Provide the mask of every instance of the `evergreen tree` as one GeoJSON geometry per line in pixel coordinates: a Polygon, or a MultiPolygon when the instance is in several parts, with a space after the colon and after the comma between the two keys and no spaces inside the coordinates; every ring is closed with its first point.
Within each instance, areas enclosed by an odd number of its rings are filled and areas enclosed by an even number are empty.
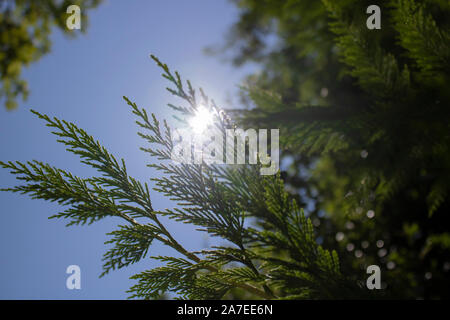
{"type": "Polygon", "coordinates": [[[214,116],[215,126],[222,131],[237,125],[265,128],[279,128],[283,157],[290,162],[279,176],[259,176],[260,165],[217,166],[205,163],[173,165],[170,161],[173,148],[172,131],[165,121],[161,122],[126,98],[141,130],[139,134],[148,145],[141,149],[153,157],[151,166],[165,174],[162,178],[154,178],[155,189],[178,203],[177,209],[161,210],[153,207],[148,186],[128,175],[124,161],[119,161],[91,136],[74,124],[34,112],[82,162],[99,170],[99,176],[83,178],[41,162],[0,162],[1,167],[11,170],[24,184],[3,190],[28,194],[33,197],[59,202],[66,209],[52,217],[69,219],[68,225],[88,224],[109,216],[119,216],[127,222],[111,233],[110,248],[105,254],[103,275],[143,259],[152,243],[158,241],[177,251],[175,256],[153,257],[166,265],[132,276],[137,282],[129,291],[134,298],[156,298],[169,291],[185,298],[247,297],[292,299],[307,298],[448,298],[450,235],[448,225],[449,134],[448,83],[450,34],[447,19],[450,9],[448,1],[390,0],[380,4],[383,19],[381,30],[368,30],[366,25],[368,1],[237,0],[242,14],[231,35],[228,45],[239,49],[233,61],[238,64],[253,60],[264,65],[263,73],[249,77],[247,91],[242,100],[249,108],[230,112],[234,122],[201,91],[197,93],[188,80],[184,85],[179,75],[153,57],[173,86],[168,91],[185,102],[182,106],[169,105],[183,122],[195,115],[201,105],[207,107],[214,116]],[[162,216],[196,226],[204,232],[227,241],[228,245],[195,252],[187,251],[161,221],[162,216]],[[371,291],[365,287],[366,267],[372,264],[381,266],[386,289],[371,291]],[[305,214],[301,208],[313,205],[305,214]],[[277,45],[270,43],[276,35],[277,45]]]}
{"type": "Polygon", "coordinates": [[[448,89],[450,64],[450,5],[449,1],[407,0],[374,1],[338,0],[311,1],[242,0],[234,1],[240,9],[240,18],[231,31],[226,46],[233,51],[233,63],[238,66],[248,62],[256,62],[262,66],[262,72],[248,77],[248,92],[251,99],[242,98],[249,108],[236,112],[244,125],[279,128],[284,157],[288,164],[281,173],[288,189],[302,204],[313,203],[315,209],[310,216],[320,228],[323,244],[329,247],[339,245],[341,262],[356,272],[372,264],[380,265],[388,293],[401,298],[449,298],[450,264],[449,258],[450,240],[448,212],[449,208],[450,149],[449,110],[450,97],[448,89]],[[374,3],[381,7],[382,24],[380,30],[369,30],[366,26],[366,8],[374,3]]]}
{"type": "MultiPolygon", "coordinates": [[[[121,217],[127,223],[110,233],[112,247],[105,253],[102,276],[115,269],[123,268],[144,258],[153,242],[158,241],[178,252],[176,256],[156,256],[151,258],[164,262],[164,266],[145,271],[133,276],[137,283],[129,290],[132,298],[156,299],[166,292],[174,292],[180,297],[193,299],[220,298],[230,293],[244,297],[271,299],[318,298],[364,298],[368,293],[353,275],[346,275],[341,271],[337,253],[328,251],[317,244],[312,223],[285,190],[279,175],[261,176],[259,170],[262,165],[244,165],[176,164],[170,159],[173,148],[172,131],[166,121],[161,122],[124,96],[124,98],[138,119],[139,135],[149,144],[141,149],[155,160],[148,165],[164,173],[163,177],[152,179],[155,184],[154,190],[163,194],[179,204],[175,209],[159,210],[153,206],[148,186],[128,175],[124,160],[119,161],[89,134],[72,123],[32,111],[50,127],[60,142],[66,145],[68,151],[80,157],[83,163],[94,168],[99,172],[98,176],[86,178],[77,177],[69,172],[39,161],[0,163],[25,184],[3,190],[27,194],[32,197],[57,202],[66,209],[50,217],[68,219],[68,226],[90,224],[109,216],[121,217]],[[161,221],[161,216],[194,225],[211,236],[226,240],[228,246],[217,246],[197,252],[188,252],[161,221]]],[[[181,106],[169,105],[183,122],[193,116],[200,106],[208,108],[214,116],[214,126],[223,131],[232,127],[231,120],[201,91],[198,95],[189,81],[184,85],[178,73],[172,73],[165,64],[153,57],[173,86],[169,91],[186,103],[181,106]]]]}

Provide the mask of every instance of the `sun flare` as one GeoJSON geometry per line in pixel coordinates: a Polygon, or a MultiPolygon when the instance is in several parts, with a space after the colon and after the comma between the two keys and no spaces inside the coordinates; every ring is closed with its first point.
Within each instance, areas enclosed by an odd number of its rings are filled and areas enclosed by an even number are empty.
{"type": "Polygon", "coordinates": [[[200,134],[204,132],[213,121],[213,113],[209,111],[206,107],[202,106],[200,106],[196,111],[194,116],[189,120],[189,124],[190,126],[196,134],[200,134]]]}

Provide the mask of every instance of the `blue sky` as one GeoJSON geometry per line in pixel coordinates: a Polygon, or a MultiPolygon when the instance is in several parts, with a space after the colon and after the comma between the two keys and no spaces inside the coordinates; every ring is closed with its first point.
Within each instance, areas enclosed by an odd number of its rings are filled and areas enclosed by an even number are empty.
{"type": "MultiPolygon", "coordinates": [[[[29,108],[73,122],[95,137],[117,157],[125,159],[130,175],[147,182],[156,173],[145,166],[152,160],[138,148],[145,142],[136,135],[137,128],[130,110],[122,98],[123,94],[160,118],[168,118],[170,110],[165,104],[180,102],[164,90],[168,83],[160,76],[161,72],[148,56],[153,53],[195,85],[203,87],[209,96],[225,107],[227,94],[233,95],[243,78],[253,68],[235,69],[218,58],[205,56],[203,50],[206,46],[223,43],[225,33],[237,17],[237,9],[225,0],[154,0],[150,1],[138,0],[128,1],[108,0],[89,13],[90,23],[87,32],[72,40],[55,31],[52,36],[52,51],[23,72],[32,93],[26,102],[21,102],[17,110],[10,112],[0,107],[0,161],[39,159],[83,177],[93,175],[92,170],[80,164],[78,158],[64,150],[41,120],[29,112],[29,108]]],[[[123,299],[129,295],[125,292],[134,282],[128,278],[133,274],[158,265],[149,258],[130,267],[115,271],[100,279],[102,254],[107,250],[103,242],[109,238],[104,234],[114,230],[116,225],[123,222],[113,218],[104,220],[93,225],[66,228],[64,220],[47,220],[49,216],[59,211],[59,205],[39,200],[32,200],[25,196],[2,192],[0,196],[0,299],[123,299]],[[65,269],[73,263],[81,267],[81,290],[67,290],[65,269]]],[[[211,240],[190,227],[176,223],[169,223],[169,228],[178,240],[192,250],[204,247],[211,240]]],[[[0,170],[0,187],[8,187],[19,183],[5,170],[0,170]]],[[[156,209],[163,209],[172,205],[167,199],[153,191],[153,204],[156,209]]],[[[160,245],[153,245],[149,255],[174,254],[160,245]]]]}

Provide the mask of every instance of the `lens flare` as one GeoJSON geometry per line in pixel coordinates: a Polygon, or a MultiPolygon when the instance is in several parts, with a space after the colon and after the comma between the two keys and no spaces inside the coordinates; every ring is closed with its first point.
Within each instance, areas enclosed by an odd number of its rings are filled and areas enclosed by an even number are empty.
{"type": "Polygon", "coordinates": [[[209,111],[206,107],[202,106],[199,106],[195,113],[195,115],[189,120],[189,124],[192,129],[193,129],[194,133],[199,134],[203,133],[213,121],[213,113],[209,111]]]}

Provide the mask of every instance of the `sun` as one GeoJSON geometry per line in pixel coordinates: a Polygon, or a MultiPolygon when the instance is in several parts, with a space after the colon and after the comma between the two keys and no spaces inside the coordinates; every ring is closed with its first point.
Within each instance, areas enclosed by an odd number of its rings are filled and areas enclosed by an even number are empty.
{"type": "Polygon", "coordinates": [[[203,133],[208,127],[210,125],[213,123],[213,113],[208,110],[205,106],[199,106],[196,111],[193,117],[189,120],[189,124],[192,129],[193,129],[194,133],[199,134],[203,133]]]}

